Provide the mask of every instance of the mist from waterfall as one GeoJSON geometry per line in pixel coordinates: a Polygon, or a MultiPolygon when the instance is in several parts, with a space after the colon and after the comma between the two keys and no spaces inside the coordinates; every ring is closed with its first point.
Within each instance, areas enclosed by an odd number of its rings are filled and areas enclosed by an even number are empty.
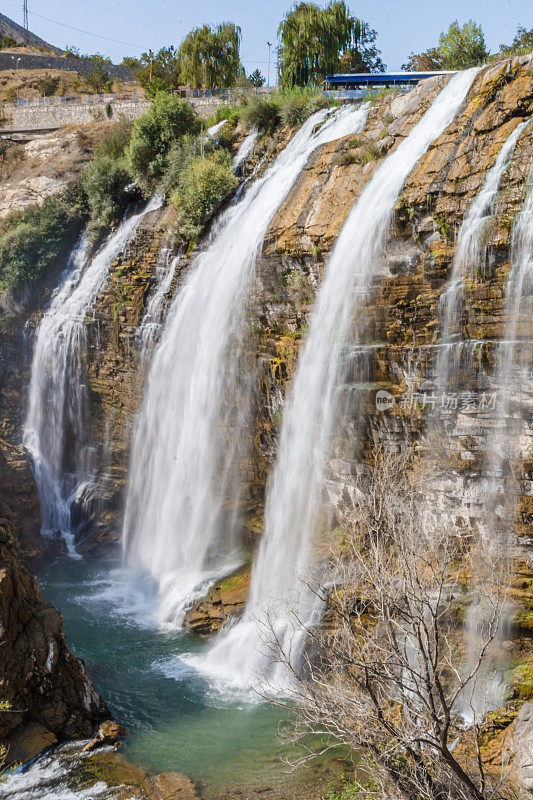
{"type": "Polygon", "coordinates": [[[253,685],[263,676],[273,685],[283,684],[286,678],[284,667],[271,658],[263,638],[276,639],[294,667],[298,668],[305,637],[302,624],[310,624],[321,612],[320,602],[305,585],[322,504],[326,464],[339,416],[339,391],[347,358],[346,350],[353,338],[357,341],[364,323],[360,313],[372,282],[382,263],[381,255],[389,230],[395,203],[407,176],[433,140],[437,138],[453,120],[468,92],[477,72],[474,68],[454,75],[409,134],[375,171],[352,209],[330,256],[309,324],[308,334],[300,352],[296,374],[285,404],[276,465],[268,483],[264,533],[253,567],[250,597],[243,619],[216,642],[200,668],[242,688],[253,685]],[[296,616],[299,621],[295,626],[292,621],[296,616]]]}
{"type": "Polygon", "coordinates": [[[240,561],[238,516],[241,482],[238,465],[247,453],[243,428],[248,419],[250,371],[241,368],[245,341],[244,305],[268,225],[313,151],[321,144],[361,130],[368,116],[368,104],[363,107],[345,106],[331,113],[323,110],[311,115],[272,164],[219,218],[205,247],[192,261],[185,282],[173,301],[162,336],[151,365],[145,394],[135,425],[123,535],[123,546],[127,563],[140,573],[149,573],[157,584],[158,602],[154,612],[160,621],[180,625],[186,606],[218,576],[235,567],[240,561]]]}
{"type": "Polygon", "coordinates": [[[68,268],[37,328],[32,361],[28,408],[24,429],[24,444],[32,458],[41,509],[43,535],[48,536],[58,533],[63,537],[70,555],[75,556],[75,519],[89,498],[93,488],[92,467],[92,452],[88,419],[88,395],[86,369],[87,347],[87,332],[86,317],[106,281],[111,264],[132,239],[143,217],[161,204],[161,199],[156,197],[139,213],[126,218],[92,259],[87,257],[88,246],[84,237],[70,256],[68,268]]]}
{"type": "Polygon", "coordinates": [[[517,125],[501,147],[494,164],[487,174],[481,189],[470,206],[464,218],[458,233],[456,250],[452,261],[450,277],[440,300],[439,314],[442,321],[441,328],[441,346],[439,350],[436,368],[436,380],[437,388],[440,393],[445,391],[448,379],[457,371],[461,353],[461,347],[457,345],[461,338],[462,300],[464,279],[468,275],[473,275],[476,270],[485,268],[486,261],[486,248],[484,238],[497,196],[502,177],[510,163],[518,138],[529,121],[523,121],[517,125]]]}

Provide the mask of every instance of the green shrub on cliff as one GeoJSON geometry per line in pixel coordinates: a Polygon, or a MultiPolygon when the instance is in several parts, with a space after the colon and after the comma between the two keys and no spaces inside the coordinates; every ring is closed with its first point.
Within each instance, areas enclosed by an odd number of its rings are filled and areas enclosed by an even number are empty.
{"type": "Polygon", "coordinates": [[[203,137],[203,142],[201,136],[192,136],[186,135],[172,145],[167,156],[164,174],[158,187],[160,191],[167,195],[171,194],[180,181],[183,172],[190,164],[194,160],[201,157],[208,157],[215,151],[215,143],[212,138],[203,137]]]}
{"type": "Polygon", "coordinates": [[[196,134],[199,130],[200,124],[191,105],[185,100],[166,92],[160,92],[155,98],[149,110],[135,121],[128,151],[129,165],[133,175],[145,190],[152,191],[164,174],[168,154],[173,142],[188,134],[196,134]]]}
{"type": "Polygon", "coordinates": [[[273,131],[280,123],[281,119],[278,105],[270,98],[254,96],[248,102],[244,104],[240,116],[240,118],[247,129],[255,127],[262,133],[273,131]]]}
{"type": "Polygon", "coordinates": [[[245,102],[239,115],[240,119],[247,128],[255,127],[263,133],[272,131],[280,125],[294,127],[301,125],[310,115],[321,108],[325,108],[337,104],[336,101],[326,98],[319,93],[310,89],[296,87],[291,89],[286,89],[267,97],[255,96],[245,102]]]}
{"type": "Polygon", "coordinates": [[[126,202],[125,188],[131,181],[131,176],[123,159],[116,160],[111,156],[107,155],[93,160],[86,169],[82,180],[92,218],[97,219],[103,224],[109,224],[124,210],[126,202]]]}
{"type": "Polygon", "coordinates": [[[180,232],[185,236],[192,238],[198,236],[204,225],[219,205],[235,187],[238,181],[234,174],[230,156],[225,150],[218,150],[206,158],[196,158],[186,164],[180,174],[175,191],[172,195],[171,201],[180,214],[180,232]]]}
{"type": "Polygon", "coordinates": [[[83,196],[79,191],[79,187],[73,186],[65,193],[45,199],[42,206],[32,205],[23,210],[13,212],[6,217],[0,228],[0,295],[2,296],[4,308],[24,297],[45,274],[48,269],[70,248],[73,239],[80,231],[87,218],[87,209],[84,205],[83,196]],[[11,303],[6,302],[9,296],[11,303]]]}

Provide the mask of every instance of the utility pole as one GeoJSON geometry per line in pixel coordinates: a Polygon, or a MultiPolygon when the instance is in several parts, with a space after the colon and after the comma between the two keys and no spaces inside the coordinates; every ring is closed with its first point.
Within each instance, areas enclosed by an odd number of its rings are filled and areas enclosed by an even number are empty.
{"type": "Polygon", "coordinates": [[[28,12],[28,0],[23,0],[23,25],[25,32],[25,41],[27,45],[29,42],[29,35],[28,12]]]}
{"type": "Polygon", "coordinates": [[[267,85],[269,89],[270,87],[270,67],[271,49],[272,43],[268,41],[267,40],[268,49],[269,47],[268,54],[268,72],[267,85]]]}

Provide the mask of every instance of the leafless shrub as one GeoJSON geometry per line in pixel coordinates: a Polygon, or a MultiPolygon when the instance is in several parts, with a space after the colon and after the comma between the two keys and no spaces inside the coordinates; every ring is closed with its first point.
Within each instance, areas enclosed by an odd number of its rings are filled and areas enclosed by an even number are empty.
{"type": "MultiPolygon", "coordinates": [[[[326,608],[320,625],[308,625],[293,608],[294,630],[306,632],[307,640],[303,670],[281,639],[270,639],[272,654],[291,676],[289,698],[298,707],[298,722],[289,735],[300,742],[310,733],[325,735],[329,745],[341,743],[363,753],[364,772],[372,776],[371,790],[366,779],[360,779],[362,796],[430,800],[484,800],[514,796],[506,778],[506,764],[500,774],[488,773],[483,764],[480,727],[472,699],[487,682],[485,671],[490,664],[490,651],[498,631],[506,590],[506,568],[489,548],[482,557],[430,514],[421,512],[428,487],[436,474],[431,470],[417,468],[408,448],[394,455],[378,448],[374,463],[360,481],[358,505],[346,533],[331,556],[333,580],[326,589],[309,580],[307,587],[326,608]],[[474,594],[484,611],[465,655],[463,622],[458,611],[474,594]],[[465,716],[470,716],[473,723],[466,732],[465,716]]],[[[265,693],[272,697],[272,687],[265,686],[265,693]]]]}

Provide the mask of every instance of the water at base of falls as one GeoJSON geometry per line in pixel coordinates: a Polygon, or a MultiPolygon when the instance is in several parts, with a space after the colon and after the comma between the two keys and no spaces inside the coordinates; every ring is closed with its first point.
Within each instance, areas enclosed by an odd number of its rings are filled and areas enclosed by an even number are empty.
{"type": "Polygon", "coordinates": [[[150,368],[145,393],[135,426],[123,535],[124,558],[133,569],[152,575],[158,587],[157,617],[163,623],[181,625],[186,607],[220,574],[230,573],[240,560],[239,505],[243,481],[239,465],[245,463],[248,445],[247,427],[252,376],[250,370],[244,369],[246,334],[243,312],[255,265],[268,225],[313,151],[322,144],[363,129],[370,106],[361,107],[345,106],[330,114],[324,110],[311,115],[261,177],[249,185],[246,192],[221,215],[203,249],[193,259],[186,278],[174,300],[150,368]]]}
{"type": "MultiPolygon", "coordinates": [[[[224,695],[182,661],[181,654],[202,654],[208,643],[176,631],[161,631],[154,619],[146,615],[145,599],[140,589],[133,595],[130,577],[120,566],[120,562],[97,563],[71,561],[54,563],[39,575],[44,598],[55,605],[63,614],[65,634],[72,650],[84,658],[87,669],[118,721],[130,730],[122,751],[127,759],[151,773],[174,771],[181,772],[200,784],[203,797],[209,800],[231,790],[250,791],[271,788],[268,798],[280,799],[307,794],[306,787],[311,774],[318,795],[321,778],[326,786],[333,777],[334,765],[323,763],[320,768],[289,773],[282,759],[301,751],[278,740],[278,727],[287,717],[287,713],[273,706],[224,695]]],[[[42,800],[101,800],[115,796],[100,782],[92,793],[84,793],[76,786],[77,760],[61,750],[56,754],[39,759],[27,774],[9,778],[0,790],[1,796],[14,800],[27,800],[30,796],[42,800]]]]}
{"type": "Polygon", "coordinates": [[[285,667],[274,658],[265,641],[275,641],[294,669],[298,669],[306,636],[305,628],[314,624],[321,612],[321,603],[304,583],[308,577],[311,551],[319,518],[324,486],[324,469],[338,417],[338,389],[343,377],[343,348],[353,339],[352,322],[380,263],[380,255],[389,227],[396,199],[408,174],[433,140],[452,122],[477,73],[475,69],[459,73],[450,80],[409,134],[375,171],[352,209],[332,251],[310,320],[308,333],[299,355],[297,370],[285,407],[276,464],[268,484],[265,517],[265,531],[253,565],[250,597],[243,619],[215,643],[200,668],[210,675],[219,675],[242,687],[266,682],[274,691],[281,689],[290,678],[285,667]]]}

